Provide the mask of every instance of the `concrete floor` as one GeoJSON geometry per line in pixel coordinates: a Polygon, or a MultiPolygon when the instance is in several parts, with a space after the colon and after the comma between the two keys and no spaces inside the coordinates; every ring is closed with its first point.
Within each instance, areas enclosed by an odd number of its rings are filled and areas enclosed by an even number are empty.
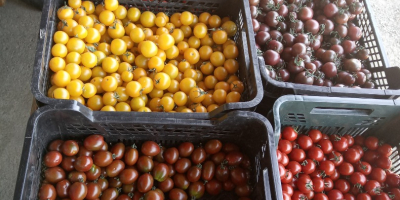
{"type": "MultiPolygon", "coordinates": [[[[41,12],[33,8],[19,0],[7,0],[6,5],[0,8],[0,92],[0,132],[0,199],[12,199],[14,191],[15,183],[19,164],[26,124],[29,117],[32,101],[32,96],[30,90],[30,82],[36,47],[36,43],[40,22],[41,12]]],[[[400,65],[400,38],[396,31],[400,29],[400,23],[398,23],[400,11],[400,5],[394,0],[380,0],[378,1],[370,0],[372,9],[375,13],[376,25],[380,31],[386,51],[388,55],[389,61],[393,66],[400,65]]]]}

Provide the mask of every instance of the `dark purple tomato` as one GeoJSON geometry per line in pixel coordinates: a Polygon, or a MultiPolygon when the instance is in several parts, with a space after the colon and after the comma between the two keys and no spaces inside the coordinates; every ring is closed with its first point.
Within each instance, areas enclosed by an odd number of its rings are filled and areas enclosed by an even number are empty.
{"type": "Polygon", "coordinates": [[[323,87],[324,86],[330,87],[333,86],[333,85],[332,81],[328,79],[324,79],[323,87]]]}
{"type": "Polygon", "coordinates": [[[318,33],[319,29],[319,24],[316,20],[312,19],[306,21],[304,27],[305,25],[305,30],[308,32],[313,33],[311,34],[316,35],[318,33]]]}
{"type": "Polygon", "coordinates": [[[293,42],[298,43],[303,43],[303,44],[308,46],[309,44],[310,46],[309,36],[306,34],[299,34],[295,37],[295,41],[293,42]]]}
{"type": "Polygon", "coordinates": [[[321,71],[325,74],[326,77],[331,78],[335,77],[337,74],[337,69],[336,65],[332,62],[328,62],[326,63],[321,67],[321,71]]]}
{"type": "Polygon", "coordinates": [[[349,36],[351,40],[356,41],[358,41],[362,36],[362,32],[360,28],[356,26],[352,26],[348,28],[348,36],[349,36]]]}
{"type": "Polygon", "coordinates": [[[328,19],[325,20],[321,22],[320,23],[325,25],[325,29],[323,35],[325,36],[329,36],[334,29],[335,27],[334,23],[332,21],[328,19]]]}
{"type": "Polygon", "coordinates": [[[257,18],[258,14],[259,14],[258,9],[256,6],[250,6],[250,10],[251,16],[253,19],[257,18]]]}
{"type": "Polygon", "coordinates": [[[355,76],[356,76],[355,84],[356,83],[358,85],[363,85],[366,81],[366,76],[361,70],[360,72],[356,72],[355,76]]]}
{"type": "Polygon", "coordinates": [[[375,88],[375,83],[369,80],[368,79],[362,87],[364,88],[368,88],[372,89],[375,88]]]}
{"type": "Polygon", "coordinates": [[[292,51],[292,47],[288,47],[284,48],[284,49],[281,55],[281,59],[282,59],[287,62],[288,62],[293,59],[293,57],[291,53],[292,51]]]}
{"type": "Polygon", "coordinates": [[[78,155],[77,153],[78,158],[80,156],[85,156],[92,157],[93,155],[93,151],[87,150],[84,146],[80,145],[78,155]]]}
{"type": "Polygon", "coordinates": [[[263,9],[262,10],[265,12],[268,12],[272,10],[271,6],[269,5],[274,4],[273,0],[261,0],[259,3],[259,7],[263,9]]]}
{"type": "Polygon", "coordinates": [[[283,46],[281,42],[274,40],[272,40],[268,42],[267,47],[268,50],[272,50],[275,51],[280,54],[280,52],[281,54],[283,50],[283,46]]]}
{"type": "Polygon", "coordinates": [[[297,43],[293,45],[292,50],[292,56],[296,56],[305,55],[307,52],[307,46],[303,43],[297,43]]]}
{"type": "Polygon", "coordinates": [[[270,30],[269,26],[265,25],[267,24],[261,23],[260,24],[259,32],[262,32],[260,31],[265,32],[269,32],[270,30]]]}
{"type": "Polygon", "coordinates": [[[215,196],[219,194],[222,190],[222,183],[215,179],[213,179],[209,181],[205,184],[205,188],[208,194],[209,193],[211,195],[215,196]]]}
{"type": "Polygon", "coordinates": [[[279,21],[278,22],[279,16],[278,12],[274,11],[269,11],[265,17],[264,18],[264,23],[269,26],[275,28],[277,25],[279,21]]]}
{"type": "Polygon", "coordinates": [[[330,49],[336,52],[337,55],[339,56],[343,55],[344,51],[343,47],[340,45],[332,45],[330,49]]]}
{"type": "Polygon", "coordinates": [[[304,7],[300,9],[298,13],[298,18],[303,21],[305,21],[309,20],[313,18],[313,15],[314,13],[312,9],[308,7],[304,7]]]}
{"type": "Polygon", "coordinates": [[[344,84],[349,86],[354,84],[356,80],[354,75],[350,74],[348,74],[344,77],[343,82],[344,84]]]}
{"type": "Polygon", "coordinates": [[[99,184],[97,183],[92,182],[87,184],[87,196],[86,194],[85,199],[96,199],[100,197],[101,193],[101,188],[99,184]]]}
{"type": "Polygon", "coordinates": [[[221,151],[217,153],[212,155],[211,158],[211,159],[214,163],[215,165],[219,165],[224,161],[225,157],[226,154],[223,152],[221,151]]]}
{"type": "Polygon", "coordinates": [[[265,62],[266,65],[270,65],[273,66],[279,63],[280,59],[280,55],[276,51],[270,50],[266,50],[268,51],[265,51],[263,55],[265,62]]]}
{"type": "Polygon", "coordinates": [[[111,164],[113,160],[112,155],[112,153],[108,151],[102,151],[104,150],[100,151],[99,151],[94,154],[93,159],[94,164],[100,167],[105,167],[111,164]]]}
{"type": "Polygon", "coordinates": [[[360,2],[356,1],[352,2],[354,3],[349,4],[349,10],[351,13],[356,15],[361,14],[364,8],[364,7],[360,2]]]}
{"type": "Polygon", "coordinates": [[[344,83],[344,80],[346,76],[350,74],[351,73],[349,73],[346,71],[341,71],[339,72],[338,72],[336,80],[337,83],[344,83]]]}
{"type": "Polygon", "coordinates": [[[315,60],[311,62],[318,68],[316,69],[320,69],[322,66],[323,65],[321,61],[317,60],[315,60]]]}
{"type": "Polygon", "coordinates": [[[282,40],[282,44],[286,47],[292,47],[294,43],[295,38],[292,34],[288,33],[284,33],[282,37],[283,37],[282,40]]]}
{"type": "Polygon", "coordinates": [[[173,147],[171,148],[169,148],[164,151],[164,156],[165,162],[169,164],[173,164],[178,160],[179,156],[179,152],[177,148],[173,147]]]}
{"type": "Polygon", "coordinates": [[[343,64],[343,68],[346,70],[350,71],[351,72],[357,72],[361,70],[361,62],[357,59],[346,59],[343,64]]]}
{"type": "Polygon", "coordinates": [[[287,27],[288,27],[286,23],[284,22],[279,22],[276,27],[277,30],[283,33],[285,33],[287,31],[287,27]]]}
{"type": "Polygon", "coordinates": [[[324,8],[324,14],[326,17],[331,18],[337,14],[339,10],[335,4],[334,3],[331,3],[327,4],[324,8]]]}
{"type": "Polygon", "coordinates": [[[299,73],[303,71],[304,71],[305,64],[304,63],[302,59],[298,57],[295,57],[297,58],[291,60],[288,64],[287,69],[290,73],[295,74],[299,73]]]}
{"type": "Polygon", "coordinates": [[[196,165],[204,162],[206,158],[206,153],[203,147],[200,147],[196,148],[193,152],[191,156],[191,160],[193,164],[197,164],[196,165]]]}
{"type": "Polygon", "coordinates": [[[277,11],[279,15],[283,17],[287,17],[289,12],[287,6],[285,5],[281,5],[278,11],[277,11]]]}
{"type": "MultiPolygon", "coordinates": [[[[335,34],[337,34],[337,37],[343,38],[347,36],[348,32],[348,28],[344,25],[336,25],[334,31],[336,31],[335,34]]],[[[333,36],[335,36],[334,34],[333,36]]]]}
{"type": "Polygon", "coordinates": [[[66,141],[62,144],[61,149],[62,153],[66,156],[72,156],[76,155],[79,151],[79,146],[77,142],[72,140],[68,140],[66,141]]]}
{"type": "Polygon", "coordinates": [[[296,33],[298,33],[302,31],[304,27],[304,23],[302,21],[298,20],[294,21],[289,23],[289,29],[293,29],[296,33]]]}
{"type": "Polygon", "coordinates": [[[277,80],[285,82],[289,81],[290,77],[290,74],[288,70],[283,68],[281,70],[280,68],[277,72],[277,80]]]}
{"type": "Polygon", "coordinates": [[[332,50],[326,50],[323,54],[321,58],[323,62],[327,63],[328,62],[334,62],[337,57],[336,52],[332,50]]]}
{"type": "Polygon", "coordinates": [[[71,199],[78,200],[82,200],[86,197],[87,193],[87,187],[85,183],[77,182],[76,182],[72,184],[69,189],[69,198],[71,199]]]}
{"type": "Polygon", "coordinates": [[[260,24],[256,19],[252,19],[253,30],[254,32],[258,32],[260,28],[260,24]]]}
{"type": "Polygon", "coordinates": [[[166,148],[162,146],[161,148],[160,146],[160,153],[156,155],[153,159],[155,160],[153,161],[156,161],[160,163],[164,163],[165,161],[164,154],[164,150],[165,152],[166,148]]]}
{"type": "Polygon", "coordinates": [[[319,86],[323,86],[324,80],[322,78],[318,77],[314,77],[314,80],[313,85],[319,86]]]}
{"type": "Polygon", "coordinates": [[[367,60],[369,57],[369,53],[367,49],[361,49],[356,53],[356,57],[361,60],[367,60]]]}
{"type": "Polygon", "coordinates": [[[349,18],[349,17],[350,16],[345,13],[341,13],[339,12],[334,18],[336,23],[340,24],[344,24],[348,22],[349,18]]]}
{"type": "Polygon", "coordinates": [[[239,167],[232,169],[230,172],[231,181],[237,186],[244,185],[246,184],[248,179],[247,179],[245,170],[239,167]]]}
{"type": "Polygon", "coordinates": [[[139,176],[139,172],[135,169],[129,168],[128,169],[124,169],[119,175],[119,180],[120,180],[122,184],[132,184],[137,180],[139,176]]]}
{"type": "Polygon", "coordinates": [[[135,145],[131,145],[133,146],[127,148],[125,152],[124,159],[126,165],[131,166],[135,165],[138,159],[139,155],[138,151],[135,145]]]}
{"type": "Polygon", "coordinates": [[[305,62],[305,68],[311,72],[313,73],[316,72],[317,68],[315,64],[310,62],[305,62]]]}
{"type": "Polygon", "coordinates": [[[322,44],[321,45],[321,40],[317,39],[311,42],[310,43],[310,47],[315,51],[319,49],[320,49],[320,48],[322,44]]]}
{"type": "Polygon", "coordinates": [[[274,40],[281,41],[283,37],[282,33],[276,30],[273,30],[269,31],[269,32],[271,40],[274,40]]]}
{"type": "Polygon", "coordinates": [[[297,83],[311,85],[313,85],[314,79],[312,74],[306,71],[305,71],[298,73],[295,77],[295,78],[294,82],[297,83]]]}
{"type": "Polygon", "coordinates": [[[200,181],[192,183],[191,183],[188,189],[189,196],[193,197],[191,198],[194,199],[199,199],[203,196],[205,191],[205,187],[203,182],[198,182],[200,181]]]}
{"type": "Polygon", "coordinates": [[[261,46],[265,45],[270,38],[270,34],[268,32],[260,31],[259,31],[255,37],[256,43],[260,45],[261,46]]]}
{"type": "Polygon", "coordinates": [[[370,71],[367,69],[361,69],[361,73],[362,71],[366,76],[367,81],[369,79],[371,79],[372,75],[370,71]]]}
{"type": "Polygon", "coordinates": [[[166,180],[169,176],[169,169],[168,165],[167,165],[163,163],[160,163],[154,167],[152,172],[154,179],[158,181],[158,182],[162,182],[166,180]]]}
{"type": "MultiPolygon", "coordinates": [[[[297,12],[298,8],[298,6],[297,5],[293,3],[289,3],[288,6],[288,11],[290,12],[294,12],[292,13],[297,12]]],[[[297,14],[296,17],[295,19],[297,19],[297,14]]],[[[296,0],[291,0],[294,1],[296,0]]]]}
{"type": "MultiPolygon", "coordinates": [[[[326,51],[325,49],[321,48],[315,51],[315,57],[318,59],[322,60],[324,56],[323,56],[326,51]]],[[[322,62],[321,65],[322,67],[322,62]]]]}

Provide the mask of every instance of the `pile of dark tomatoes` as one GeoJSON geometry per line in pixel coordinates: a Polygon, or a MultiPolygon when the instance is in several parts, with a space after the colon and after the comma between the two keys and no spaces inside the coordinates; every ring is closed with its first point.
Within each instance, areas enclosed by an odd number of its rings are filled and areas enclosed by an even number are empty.
{"type": "Polygon", "coordinates": [[[390,145],[381,143],[376,137],[353,136],[347,135],[342,136],[336,135],[327,135],[322,133],[318,130],[311,130],[306,134],[298,135],[296,131],[291,127],[285,127],[282,132],[278,146],[277,155],[284,200],[294,199],[337,200],[381,200],[400,199],[400,177],[390,171],[392,164],[389,157],[392,153],[392,148],[390,145]]]}
{"type": "Polygon", "coordinates": [[[145,141],[139,150],[135,145],[126,146],[122,143],[116,143],[109,148],[103,137],[99,135],[90,135],[79,145],[75,140],[55,140],[48,147],[48,151],[44,158],[43,179],[38,196],[40,200],[70,199],[75,200],[89,199],[114,200],[161,200],[166,199],[175,200],[198,199],[207,193],[211,195],[218,195],[224,191],[233,191],[239,200],[248,200],[252,190],[249,185],[250,173],[250,159],[242,153],[237,145],[230,143],[222,144],[218,139],[210,140],[202,146],[195,147],[193,143],[185,142],[176,147],[165,148],[152,141],[145,141]]]}
{"type": "Polygon", "coordinates": [[[371,72],[365,68],[363,61],[369,59],[369,52],[364,47],[359,45],[358,41],[362,36],[362,31],[353,21],[364,9],[363,4],[356,0],[249,0],[253,26],[258,54],[264,58],[267,72],[270,77],[279,81],[321,86],[330,86],[360,88],[374,88],[375,84],[371,79],[371,72]]]}

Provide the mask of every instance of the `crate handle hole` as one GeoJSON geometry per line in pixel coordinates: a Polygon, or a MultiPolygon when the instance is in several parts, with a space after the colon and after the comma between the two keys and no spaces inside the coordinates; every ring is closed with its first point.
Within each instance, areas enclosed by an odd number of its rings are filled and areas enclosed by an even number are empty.
{"type": "Polygon", "coordinates": [[[360,116],[368,116],[374,111],[371,109],[366,109],[348,108],[341,108],[323,107],[316,107],[311,110],[310,114],[323,115],[321,114],[337,115],[341,115],[360,116]]]}

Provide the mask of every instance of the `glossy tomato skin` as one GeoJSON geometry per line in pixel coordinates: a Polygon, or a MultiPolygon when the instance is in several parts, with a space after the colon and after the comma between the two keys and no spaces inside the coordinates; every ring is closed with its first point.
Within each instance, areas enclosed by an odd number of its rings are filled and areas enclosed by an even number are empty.
{"type": "Polygon", "coordinates": [[[76,182],[72,184],[69,189],[69,198],[72,200],[82,200],[86,197],[87,193],[87,188],[86,184],[80,182],[76,182]]]}
{"type": "Polygon", "coordinates": [[[55,200],[57,196],[56,190],[53,185],[49,184],[43,184],[40,189],[39,192],[39,200],[55,200]]]}
{"type": "Polygon", "coordinates": [[[111,164],[106,167],[106,170],[107,176],[111,177],[115,177],[119,175],[119,174],[125,167],[125,163],[123,161],[119,160],[114,160],[111,164]]]}
{"type": "Polygon", "coordinates": [[[243,185],[247,183],[246,171],[243,169],[239,167],[237,167],[230,171],[230,177],[232,182],[237,186],[243,185]]]}
{"type": "Polygon", "coordinates": [[[314,192],[319,193],[317,192],[322,192],[324,189],[324,182],[322,178],[318,177],[314,177],[313,179],[312,177],[312,180],[314,188],[314,192]]]}
{"type": "Polygon", "coordinates": [[[154,183],[154,179],[153,179],[152,175],[145,173],[140,176],[137,183],[137,188],[139,192],[144,193],[148,192],[152,188],[154,183]]]}
{"type": "Polygon", "coordinates": [[[68,140],[64,142],[61,147],[62,153],[67,156],[72,156],[76,155],[79,151],[79,146],[77,142],[72,140],[68,140]]]}
{"type": "Polygon", "coordinates": [[[296,190],[295,192],[294,190],[294,192],[291,199],[294,200],[301,200],[306,199],[308,198],[304,195],[305,194],[301,192],[296,190]]]}
{"type": "Polygon", "coordinates": [[[230,175],[228,167],[220,165],[218,166],[217,166],[215,174],[215,178],[219,181],[224,182],[228,180],[230,176],[230,175]]]}
{"type": "Polygon", "coordinates": [[[355,165],[356,171],[363,173],[365,175],[369,175],[371,173],[372,169],[371,165],[367,162],[361,161],[362,162],[358,163],[355,165]]]}
{"type": "Polygon", "coordinates": [[[313,143],[318,143],[322,138],[322,133],[318,130],[313,129],[309,131],[308,134],[311,139],[312,139],[313,143]]]}
{"type": "Polygon", "coordinates": [[[350,182],[354,185],[358,184],[359,185],[364,186],[366,184],[367,180],[366,176],[363,173],[359,172],[354,172],[350,177],[350,182]]]}
{"type": "Polygon", "coordinates": [[[108,151],[99,151],[95,153],[93,157],[93,163],[98,166],[101,167],[106,167],[112,163],[113,162],[112,153],[108,151]]]}
{"type": "Polygon", "coordinates": [[[55,140],[53,141],[49,144],[48,149],[50,151],[56,151],[61,152],[62,143],[63,145],[64,141],[62,140],[55,140]]]}
{"type": "Polygon", "coordinates": [[[319,164],[319,169],[323,171],[324,171],[327,176],[331,176],[335,171],[335,166],[333,162],[328,160],[324,161],[321,161],[319,164]]]}
{"type": "Polygon", "coordinates": [[[177,148],[173,147],[171,148],[169,148],[164,151],[164,156],[165,162],[167,162],[169,164],[174,164],[179,158],[179,152],[177,148]]]}
{"type": "Polygon", "coordinates": [[[125,151],[125,145],[122,143],[118,143],[114,145],[113,145],[110,151],[112,153],[113,157],[113,159],[119,160],[123,158],[125,151]]]}
{"type": "Polygon", "coordinates": [[[380,156],[376,162],[377,167],[379,167],[383,169],[390,169],[392,167],[392,163],[390,159],[389,158],[384,156],[380,156]]]}
{"type": "Polygon", "coordinates": [[[167,178],[166,180],[160,183],[158,183],[158,188],[165,193],[169,192],[172,188],[173,190],[174,184],[174,183],[172,179],[171,178],[167,178]]]}
{"type": "Polygon", "coordinates": [[[125,152],[124,159],[125,163],[127,166],[131,166],[135,165],[139,157],[139,154],[137,148],[136,150],[136,146],[131,146],[133,147],[128,147],[125,152]]]}
{"type": "Polygon", "coordinates": [[[369,195],[374,196],[379,193],[380,193],[381,188],[380,190],[381,184],[377,181],[374,180],[370,180],[365,184],[364,189],[369,195]]]}
{"type": "Polygon", "coordinates": [[[327,195],[323,193],[317,193],[314,195],[314,199],[317,200],[329,200],[327,195]]]}
{"type": "Polygon", "coordinates": [[[350,191],[351,187],[350,183],[346,180],[342,179],[337,179],[339,180],[336,180],[334,184],[334,188],[338,190],[344,194],[350,191]]]}
{"type": "Polygon", "coordinates": [[[194,199],[199,199],[203,196],[205,191],[205,187],[203,182],[193,182],[195,183],[191,183],[188,189],[189,196],[190,196],[194,199]]]}
{"type": "Polygon", "coordinates": [[[335,150],[341,152],[343,152],[347,150],[349,145],[347,140],[348,139],[344,137],[336,136],[333,141],[332,143],[335,150]]]}
{"type": "Polygon", "coordinates": [[[297,135],[298,135],[296,131],[295,131],[293,127],[288,126],[288,127],[283,128],[281,134],[283,138],[284,139],[289,141],[293,141],[297,139],[297,135]]]}
{"type": "Polygon", "coordinates": [[[169,169],[168,165],[167,165],[163,163],[160,163],[154,167],[152,171],[152,172],[154,179],[158,181],[158,182],[162,182],[166,180],[169,176],[169,169]]]}
{"type": "Polygon", "coordinates": [[[328,160],[332,161],[334,163],[335,167],[337,167],[342,164],[344,159],[343,158],[342,154],[338,152],[332,151],[333,152],[328,155],[328,160]]]}
{"type": "Polygon", "coordinates": [[[312,191],[313,187],[313,183],[311,179],[311,178],[303,176],[304,177],[299,177],[299,178],[296,184],[297,187],[302,193],[307,194],[312,191]]]}
{"type": "Polygon", "coordinates": [[[282,184],[282,191],[286,193],[291,197],[292,196],[294,191],[292,186],[289,184],[282,184]]]}
{"type": "MultiPolygon", "coordinates": [[[[224,160],[226,155],[225,153],[221,151],[222,152],[219,152],[211,156],[211,160],[213,161],[215,165],[220,165],[224,160]]],[[[281,152],[279,150],[277,150],[277,154],[278,156],[278,151],[281,152]]],[[[282,159],[282,154],[279,155],[281,156],[281,161],[282,159]]]]}
{"type": "Polygon", "coordinates": [[[361,193],[357,195],[357,200],[372,200],[371,196],[369,194],[365,193],[361,193]]]}
{"type": "Polygon", "coordinates": [[[290,154],[293,148],[291,142],[288,140],[280,140],[278,144],[278,150],[282,152],[282,153],[289,154],[290,154]]]}
{"type": "Polygon", "coordinates": [[[340,200],[338,199],[343,199],[343,193],[336,189],[332,189],[334,190],[330,190],[328,193],[328,198],[331,199],[335,199],[340,200]]]}
{"type": "Polygon", "coordinates": [[[222,142],[216,139],[212,139],[214,140],[210,140],[205,144],[204,148],[207,154],[212,154],[210,155],[214,154],[219,153],[217,152],[221,151],[222,147],[222,142]]]}
{"type": "Polygon", "coordinates": [[[82,172],[86,172],[90,170],[93,164],[93,161],[91,157],[87,156],[79,156],[74,163],[74,168],[78,171],[82,172]]]}
{"type": "Polygon", "coordinates": [[[142,144],[141,151],[144,155],[149,156],[155,156],[160,153],[161,150],[159,145],[153,141],[147,141],[142,144]]]}
{"type": "Polygon", "coordinates": [[[287,164],[286,169],[290,170],[293,173],[291,174],[295,174],[295,175],[301,172],[302,168],[300,164],[296,161],[290,161],[288,165],[287,164]]]}
{"type": "Polygon", "coordinates": [[[205,188],[207,193],[212,195],[215,196],[221,193],[222,189],[222,183],[215,179],[213,179],[209,181],[205,184],[205,188]]]}
{"type": "Polygon", "coordinates": [[[333,181],[329,178],[325,178],[324,181],[324,190],[327,191],[328,191],[332,190],[334,186],[333,181]]]}
{"type": "Polygon", "coordinates": [[[175,187],[185,190],[188,188],[190,183],[186,177],[185,174],[176,174],[173,178],[174,183],[175,187]]]}
{"type": "Polygon", "coordinates": [[[105,141],[104,142],[104,137],[100,135],[91,135],[87,137],[86,137],[83,143],[84,146],[87,150],[92,151],[96,151],[100,150],[103,145],[104,145],[105,141]]]}
{"type": "Polygon", "coordinates": [[[200,147],[198,148],[196,148],[193,152],[191,156],[192,163],[197,165],[198,164],[203,163],[205,161],[206,157],[206,153],[204,149],[205,148],[200,147]]]}
{"type": "Polygon", "coordinates": [[[324,156],[324,152],[319,148],[315,146],[311,147],[307,153],[307,157],[313,160],[315,160],[319,162],[323,160],[324,156]]]}
{"type": "Polygon", "coordinates": [[[295,148],[297,149],[293,149],[291,153],[289,155],[290,160],[296,161],[300,163],[304,161],[306,158],[306,154],[304,150],[303,149],[299,149],[295,148]]]}
{"type": "Polygon", "coordinates": [[[90,170],[85,173],[87,177],[87,180],[92,181],[93,181],[99,178],[101,174],[101,168],[93,164],[90,170]]]}
{"type": "Polygon", "coordinates": [[[301,171],[306,174],[310,174],[314,172],[316,168],[316,165],[313,160],[309,159],[304,160],[301,164],[301,171]]]}
{"type": "Polygon", "coordinates": [[[200,180],[202,173],[201,174],[202,168],[201,164],[196,166],[191,166],[187,172],[187,178],[189,182],[196,182],[200,180]]]}
{"type": "Polygon", "coordinates": [[[190,160],[186,158],[181,158],[183,159],[179,159],[174,165],[174,170],[175,168],[176,172],[181,173],[186,173],[189,169],[191,166],[191,162],[190,160]]]}
{"type": "Polygon", "coordinates": [[[370,179],[378,181],[380,183],[384,183],[386,180],[386,176],[387,176],[385,171],[383,169],[379,168],[373,168],[370,175],[369,176],[370,179]]]}
{"type": "Polygon", "coordinates": [[[59,165],[60,164],[61,164],[63,158],[62,157],[61,153],[58,151],[51,151],[49,152],[45,155],[44,162],[47,167],[54,167],[59,165]]]}
{"type": "Polygon", "coordinates": [[[174,200],[183,200],[188,199],[188,197],[185,191],[181,189],[177,188],[175,188],[171,190],[169,194],[169,199],[174,200]]]}
{"type": "Polygon", "coordinates": [[[189,157],[192,153],[194,149],[194,145],[192,143],[188,142],[183,142],[185,143],[180,144],[178,148],[180,158],[181,157],[189,157]]]}
{"type": "Polygon", "coordinates": [[[400,179],[399,175],[393,174],[388,174],[386,179],[386,183],[390,186],[388,187],[399,187],[400,185],[400,179]]]}
{"type": "Polygon", "coordinates": [[[58,196],[62,198],[67,198],[68,196],[68,191],[71,184],[68,180],[65,179],[61,181],[56,184],[56,191],[58,196]]]}
{"type": "Polygon", "coordinates": [[[209,181],[214,178],[215,172],[215,164],[211,161],[206,161],[203,165],[201,176],[203,180],[208,181],[209,181]]]}
{"type": "Polygon", "coordinates": [[[384,144],[380,146],[379,146],[377,150],[377,151],[381,156],[388,157],[392,154],[392,146],[391,146],[388,144],[384,144]]]}
{"type": "Polygon", "coordinates": [[[282,159],[281,163],[283,166],[287,166],[287,165],[289,162],[289,157],[286,155],[288,154],[282,153],[282,159]]]}
{"type": "Polygon", "coordinates": [[[308,136],[304,135],[300,135],[297,140],[298,144],[299,144],[300,148],[306,151],[310,149],[311,148],[313,144],[313,140],[308,136]]]}
{"type": "Polygon", "coordinates": [[[139,171],[143,173],[151,172],[153,170],[154,166],[154,161],[150,158],[147,156],[140,156],[137,161],[136,166],[138,170],[139,171]]]}
{"type": "Polygon", "coordinates": [[[227,153],[225,157],[225,161],[226,160],[228,165],[231,166],[235,166],[240,165],[243,160],[243,156],[244,157],[242,153],[237,151],[234,151],[227,153]]]}
{"type": "Polygon", "coordinates": [[[341,175],[348,176],[352,174],[354,172],[354,168],[352,164],[345,162],[343,162],[339,167],[339,172],[341,175]]]}
{"type": "Polygon", "coordinates": [[[358,162],[361,158],[361,156],[358,149],[351,148],[349,149],[345,152],[344,153],[344,157],[345,161],[353,164],[358,162]]]}
{"type": "Polygon", "coordinates": [[[333,146],[332,142],[328,139],[323,139],[318,142],[318,143],[321,147],[321,149],[323,152],[323,154],[330,154],[333,150],[333,146]]]}
{"type": "Polygon", "coordinates": [[[62,168],[58,167],[47,168],[44,174],[45,180],[49,182],[50,183],[55,184],[64,179],[65,179],[66,176],[64,170],[62,168]]]}
{"type": "Polygon", "coordinates": [[[368,163],[372,163],[376,161],[376,159],[380,158],[379,157],[379,153],[378,153],[375,151],[371,150],[367,150],[364,154],[364,157],[363,155],[362,160],[368,162],[368,163]]]}
{"type": "Polygon", "coordinates": [[[378,148],[379,142],[378,138],[371,136],[370,136],[366,138],[364,142],[364,144],[368,149],[373,150],[377,150],[378,148]]]}
{"type": "Polygon", "coordinates": [[[345,193],[347,194],[344,194],[344,199],[347,200],[356,200],[356,197],[353,195],[349,193],[345,193]]]}

